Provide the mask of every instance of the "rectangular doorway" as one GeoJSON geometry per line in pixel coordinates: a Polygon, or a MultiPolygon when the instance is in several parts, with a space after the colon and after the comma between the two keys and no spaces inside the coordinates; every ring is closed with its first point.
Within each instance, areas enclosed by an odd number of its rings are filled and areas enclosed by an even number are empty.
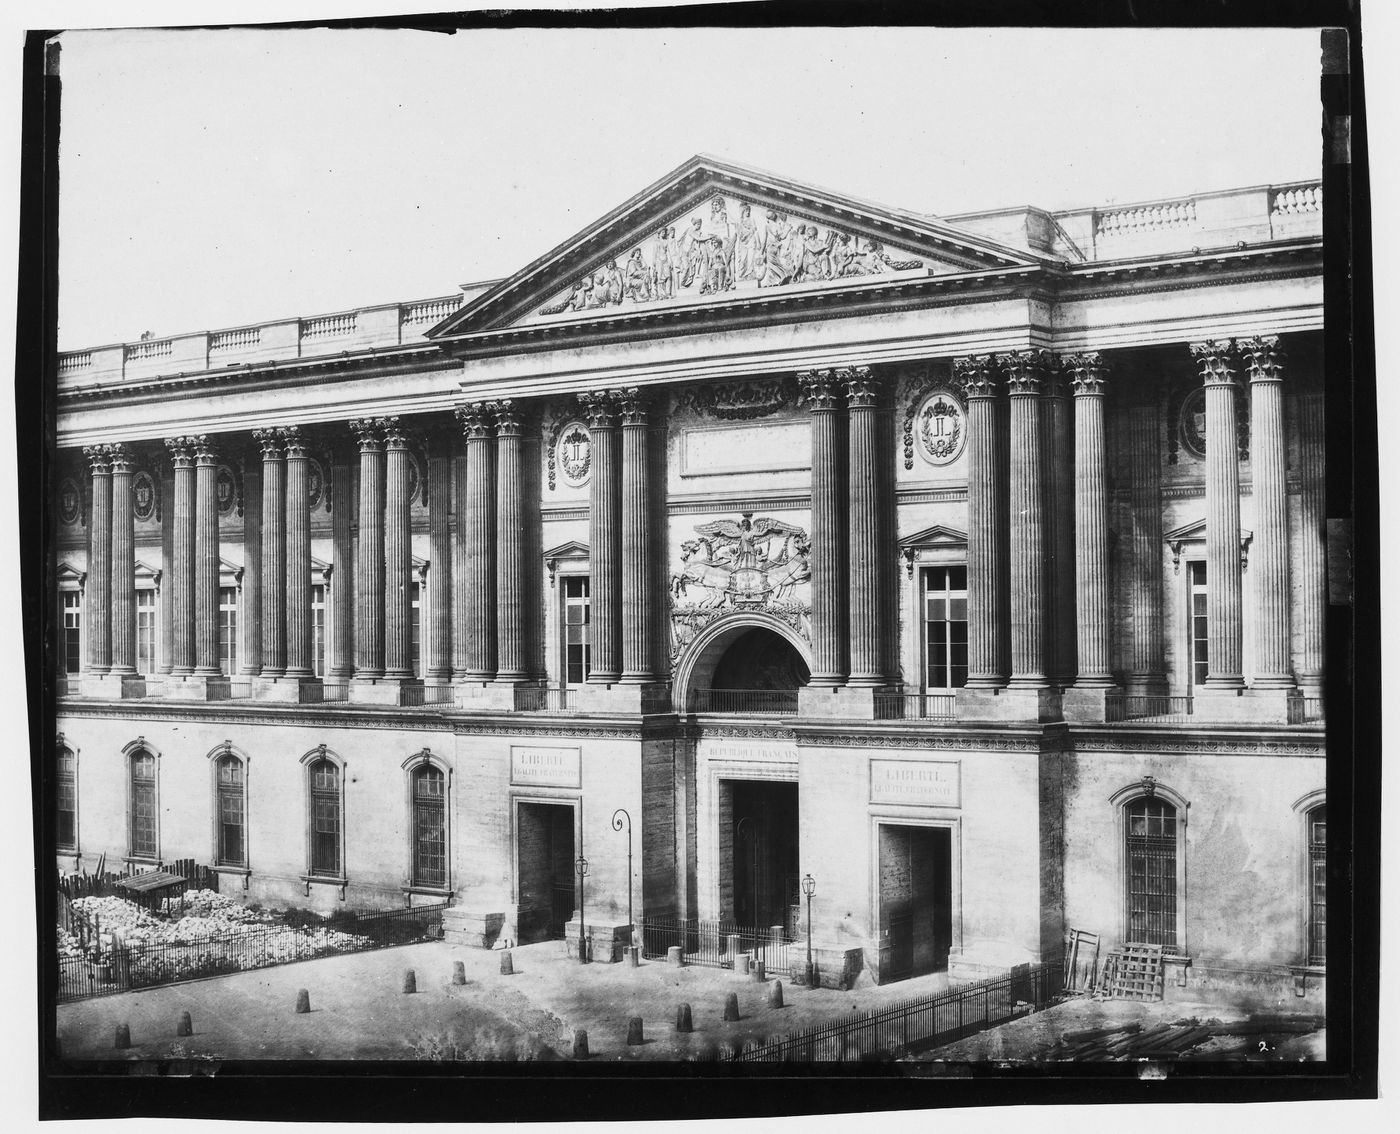
{"type": "Polygon", "coordinates": [[[880,984],[947,969],[952,933],[951,829],[943,827],[885,824],[879,824],[879,904],[880,950],[879,980],[880,984]]]}
{"type": "Polygon", "coordinates": [[[721,854],[728,858],[726,886],[722,886],[722,915],[741,925],[768,928],[779,924],[787,928],[799,900],[798,784],[793,782],[746,780],[721,780],[721,854]]]}
{"type": "Polygon", "coordinates": [[[520,944],[563,938],[565,927],[576,907],[574,861],[574,809],[570,804],[522,803],[517,804],[516,845],[518,892],[517,934],[520,944]]]}

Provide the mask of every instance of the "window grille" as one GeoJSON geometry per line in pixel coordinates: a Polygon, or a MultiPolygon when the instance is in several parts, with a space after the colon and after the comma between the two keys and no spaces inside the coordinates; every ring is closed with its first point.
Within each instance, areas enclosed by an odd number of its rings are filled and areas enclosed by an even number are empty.
{"type": "Polygon", "coordinates": [[[339,769],[328,760],[319,760],[310,768],[312,836],[310,873],[340,878],[341,872],[340,838],[341,834],[341,802],[339,769]]]}
{"type": "Polygon", "coordinates": [[[218,861],[220,865],[246,866],[244,771],[242,761],[231,755],[220,758],[217,767],[217,810],[219,818],[218,837],[218,861]]]}
{"type": "Polygon", "coordinates": [[[1209,673],[1208,606],[1207,565],[1202,561],[1190,562],[1190,609],[1192,684],[1196,686],[1204,685],[1209,673]]]}
{"type": "Polygon", "coordinates": [[[1326,815],[1325,805],[1320,805],[1308,813],[1309,842],[1308,849],[1309,881],[1308,930],[1308,965],[1324,965],[1326,958],[1326,815]]]}
{"type": "Polygon", "coordinates": [[[445,887],[447,883],[445,804],[446,776],[437,768],[430,765],[419,768],[413,775],[414,838],[413,883],[419,886],[445,887]]]}
{"type": "Polygon", "coordinates": [[[133,858],[158,859],[156,798],[156,762],[153,755],[139,751],[130,760],[130,826],[131,832],[130,851],[133,858]]]}
{"type": "Polygon", "coordinates": [[[57,820],[56,843],[61,848],[72,848],[76,846],[76,790],[75,759],[70,749],[60,748],[57,754],[57,820]]]}
{"type": "Polygon", "coordinates": [[[1129,941],[1162,945],[1168,952],[1177,948],[1177,810],[1170,804],[1158,798],[1136,800],[1125,809],[1128,913],[1127,937],[1129,941]]]}
{"type": "Polygon", "coordinates": [[[965,566],[927,568],[924,573],[924,610],[926,651],[925,690],[951,689],[965,686],[968,670],[967,570],[965,566]]]}
{"type": "Polygon", "coordinates": [[[565,674],[565,684],[569,686],[581,685],[586,681],[590,668],[590,622],[589,579],[585,576],[564,577],[562,584],[564,602],[565,674]]]}

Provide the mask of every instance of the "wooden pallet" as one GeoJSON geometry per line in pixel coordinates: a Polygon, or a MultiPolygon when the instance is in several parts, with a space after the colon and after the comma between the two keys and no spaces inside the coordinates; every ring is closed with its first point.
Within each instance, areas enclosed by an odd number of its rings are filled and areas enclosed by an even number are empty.
{"type": "Polygon", "coordinates": [[[1143,1001],[1163,999],[1163,946],[1140,943],[1125,943],[1111,952],[1106,963],[1101,989],[1108,998],[1143,1001]]]}
{"type": "Polygon", "coordinates": [[[1100,940],[1097,934],[1071,928],[1067,935],[1064,960],[1063,989],[1067,992],[1091,993],[1095,990],[1099,958],[1100,940]]]}

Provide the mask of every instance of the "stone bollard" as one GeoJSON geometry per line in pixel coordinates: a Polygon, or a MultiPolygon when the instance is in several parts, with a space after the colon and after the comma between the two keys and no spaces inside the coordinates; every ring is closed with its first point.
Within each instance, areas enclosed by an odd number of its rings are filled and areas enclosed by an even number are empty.
{"type": "Polygon", "coordinates": [[[115,1026],[114,1045],[115,1049],[120,1050],[128,1050],[131,1046],[130,1031],[128,1023],[122,1023],[115,1026]]]}
{"type": "Polygon", "coordinates": [[[764,960],[758,957],[754,957],[750,965],[749,974],[752,981],[759,982],[763,982],[766,978],[764,960]]]}
{"type": "Polygon", "coordinates": [[[782,981],[776,979],[769,988],[767,1003],[769,1008],[784,1008],[783,991],[782,981]]]}
{"type": "Polygon", "coordinates": [[[689,1033],[693,1032],[692,1011],[689,1003],[682,1003],[678,1008],[676,1014],[675,1029],[676,1033],[689,1033]]]}
{"type": "Polygon", "coordinates": [[[627,1046],[638,1046],[644,1044],[643,1033],[643,1018],[639,1016],[634,1016],[629,1019],[627,1038],[627,1046]]]}
{"type": "Polygon", "coordinates": [[[682,947],[678,946],[669,946],[667,952],[667,963],[673,966],[680,967],[684,965],[684,956],[682,947]]]}
{"type": "Polygon", "coordinates": [[[297,996],[295,1013],[300,1014],[310,1013],[309,992],[305,989],[299,989],[297,996]]]}
{"type": "Polygon", "coordinates": [[[466,985],[464,961],[453,961],[452,982],[453,985],[466,985]]]}
{"type": "Polygon", "coordinates": [[[513,958],[510,950],[505,950],[501,952],[500,963],[500,975],[513,975],[513,958]]]}
{"type": "Polygon", "coordinates": [[[416,974],[414,970],[410,969],[404,971],[403,979],[402,992],[406,994],[411,994],[416,993],[416,974]]]}
{"type": "Polygon", "coordinates": [[[746,953],[741,953],[734,957],[734,970],[737,975],[746,975],[750,972],[751,962],[750,955],[746,953]]]}
{"type": "Polygon", "coordinates": [[[629,967],[635,968],[639,966],[639,948],[635,945],[631,945],[626,948],[626,953],[629,967]]]}
{"type": "Polygon", "coordinates": [[[176,1037],[188,1037],[192,1035],[192,1022],[190,1013],[187,1011],[182,1011],[177,1019],[176,1037]]]}
{"type": "Polygon", "coordinates": [[[589,1056],[588,1041],[588,1035],[586,1029],[575,1029],[573,1037],[573,1057],[576,1059],[587,1059],[589,1056]]]}
{"type": "Polygon", "coordinates": [[[729,935],[725,937],[726,950],[726,954],[729,958],[728,967],[737,967],[737,959],[740,954],[741,948],[741,937],[738,935],[729,935]]]}
{"type": "Polygon", "coordinates": [[[724,1007],[723,1018],[724,1022],[734,1022],[740,1020],[737,994],[732,992],[727,994],[724,1007]]]}

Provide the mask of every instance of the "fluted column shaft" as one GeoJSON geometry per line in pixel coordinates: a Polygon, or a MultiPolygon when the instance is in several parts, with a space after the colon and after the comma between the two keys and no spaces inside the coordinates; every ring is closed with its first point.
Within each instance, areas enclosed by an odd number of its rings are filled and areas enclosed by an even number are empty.
{"type": "Polygon", "coordinates": [[[449,533],[452,461],[442,438],[436,436],[431,439],[427,463],[429,546],[428,604],[431,622],[424,665],[424,678],[436,684],[445,684],[451,680],[453,554],[449,533]]]}
{"type": "Polygon", "coordinates": [[[485,404],[462,406],[458,412],[465,438],[466,467],[465,548],[463,591],[467,609],[466,630],[466,679],[473,681],[493,681],[497,674],[495,469],[492,414],[485,404]]]}
{"type": "Polygon", "coordinates": [[[413,678],[411,650],[412,561],[411,542],[410,458],[406,437],[395,418],[385,419],[385,464],[384,555],[385,559],[384,606],[385,677],[402,680],[413,678]]]}
{"type": "Polygon", "coordinates": [[[1252,566],[1255,595],[1255,614],[1253,686],[1257,688],[1292,688],[1294,684],[1291,660],[1291,601],[1289,571],[1285,440],[1282,386],[1284,354],[1275,335],[1244,340],[1238,344],[1247,364],[1250,383],[1253,480],[1255,527],[1252,566]]]}
{"type": "Polygon", "coordinates": [[[287,648],[285,613],[287,600],[285,470],[281,437],[276,429],[257,430],[252,435],[261,447],[262,490],[261,507],[263,519],[261,556],[262,590],[261,659],[260,672],[263,677],[278,677],[284,674],[287,664],[287,648]]]}
{"type": "Polygon", "coordinates": [[[173,525],[171,587],[173,664],[171,671],[174,676],[187,676],[193,673],[195,662],[195,515],[196,505],[194,452],[195,438],[182,437],[167,440],[174,470],[173,525]]]}
{"type": "Polygon", "coordinates": [[[608,684],[619,682],[622,672],[621,581],[621,499],[618,452],[617,403],[610,391],[579,395],[589,428],[592,461],[589,516],[590,564],[590,664],[589,683],[608,684]]]}
{"type": "MultiPolygon", "coordinates": [[[[1131,520],[1128,547],[1129,563],[1125,573],[1129,588],[1131,636],[1128,645],[1128,690],[1136,694],[1164,695],[1167,689],[1164,644],[1161,461],[1161,442],[1156,391],[1149,385],[1144,399],[1125,408],[1128,454],[1131,520]]],[[[1135,396],[1142,399],[1145,393],[1140,389],[1135,396]]]]}
{"type": "Polygon", "coordinates": [[[1243,686],[1239,485],[1237,440],[1236,383],[1228,340],[1190,345],[1199,365],[1206,390],[1206,454],[1208,665],[1206,688],[1237,689],[1243,686]]]}
{"type": "Polygon", "coordinates": [[[333,460],[330,485],[333,547],[333,570],[330,599],[330,648],[326,670],[327,676],[343,679],[351,677],[354,672],[355,596],[354,543],[351,526],[355,505],[352,464],[338,444],[333,460]]]}
{"type": "Polygon", "coordinates": [[[1107,489],[1104,408],[1106,368],[1097,354],[1072,355],[1066,362],[1072,381],[1074,400],[1074,497],[1075,619],[1077,627],[1077,674],[1075,685],[1081,688],[1106,688],[1114,685],[1110,669],[1110,628],[1107,489]]]}
{"type": "Polygon", "coordinates": [[[94,446],[83,449],[91,471],[90,552],[89,579],[87,586],[87,616],[89,624],[87,635],[89,648],[88,670],[93,674],[109,673],[112,663],[112,613],[111,594],[113,551],[112,498],[112,469],[108,446],[94,446]]]}
{"type": "Polygon", "coordinates": [[[370,419],[357,419],[349,424],[358,437],[360,460],[360,486],[358,506],[359,537],[356,562],[355,678],[372,680],[384,677],[385,550],[384,513],[384,456],[381,424],[370,419]]]}
{"type": "Polygon", "coordinates": [[[161,522],[161,546],[163,570],[163,583],[159,593],[160,654],[159,673],[171,674],[174,664],[174,645],[175,641],[173,608],[174,562],[174,531],[173,512],[175,496],[174,466],[166,462],[160,472],[162,509],[161,522]]]}
{"type": "Polygon", "coordinates": [[[1325,530],[1324,494],[1325,462],[1325,399],[1319,394],[1309,394],[1298,398],[1299,474],[1301,485],[1296,562],[1300,596],[1298,609],[1299,651],[1297,678],[1300,686],[1314,690],[1322,685],[1325,652],[1325,625],[1327,606],[1327,584],[1324,564],[1325,530]]]}
{"type": "Polygon", "coordinates": [[[296,426],[282,430],[286,448],[286,645],[287,655],[285,676],[292,678],[312,677],[311,572],[308,483],[309,479],[309,460],[305,441],[296,426]]]}
{"type": "Polygon", "coordinates": [[[1057,685],[1074,684],[1077,674],[1076,569],[1074,428],[1066,376],[1052,369],[1045,377],[1042,417],[1043,468],[1045,477],[1046,621],[1047,642],[1046,653],[1047,676],[1057,685]]]}
{"type": "Polygon", "coordinates": [[[239,672],[244,675],[257,675],[261,673],[262,644],[262,603],[264,580],[262,556],[264,521],[262,463],[248,461],[244,468],[244,503],[243,532],[244,566],[239,617],[239,672]]]}
{"type": "Polygon", "coordinates": [[[649,430],[648,407],[642,394],[636,388],[623,391],[620,399],[622,455],[621,536],[622,668],[621,682],[643,683],[655,680],[655,669],[651,647],[655,634],[653,609],[654,593],[649,581],[653,573],[650,478],[648,442],[649,430]]]}
{"type": "Polygon", "coordinates": [[[470,609],[466,591],[467,581],[468,502],[470,493],[465,452],[454,454],[452,462],[452,474],[454,510],[454,530],[452,539],[454,588],[452,654],[452,673],[454,681],[465,680],[468,672],[469,658],[470,609]]]}
{"type": "Polygon", "coordinates": [[[844,577],[846,572],[846,523],[842,511],[846,504],[842,475],[842,381],[830,371],[814,371],[797,375],[811,415],[811,562],[813,663],[809,684],[815,687],[837,687],[846,683],[848,672],[846,601],[844,577]]]}
{"type": "Polygon", "coordinates": [[[999,628],[1002,618],[1000,581],[998,577],[998,542],[1000,487],[1005,475],[997,457],[997,401],[999,382],[991,356],[957,358],[953,364],[967,396],[968,528],[968,605],[969,669],[966,686],[970,688],[992,688],[1007,684],[999,649],[999,628]]]}
{"type": "Polygon", "coordinates": [[[881,484],[879,437],[879,380],[866,366],[836,371],[845,386],[848,409],[849,469],[848,477],[849,521],[849,625],[850,671],[848,685],[874,687],[884,685],[884,591],[881,558],[881,484]]]}
{"type": "Polygon", "coordinates": [[[525,652],[524,615],[524,441],[520,407],[510,399],[491,403],[496,425],[496,635],[497,639],[496,680],[519,683],[528,677],[525,652]]]}
{"type": "Polygon", "coordinates": [[[1036,687],[1047,685],[1045,661],[1045,555],[1042,464],[1041,390],[1046,359],[1041,351],[1024,351],[1007,358],[1011,430],[1009,482],[1011,583],[1011,686],[1036,687]]]}
{"type": "Polygon", "coordinates": [[[196,449],[195,552],[195,676],[218,676],[221,672],[219,652],[219,591],[220,575],[219,508],[217,485],[217,455],[207,442],[202,439],[196,449]]]}
{"type": "Polygon", "coordinates": [[[111,674],[136,674],[136,624],[134,530],[132,487],[133,462],[130,452],[123,445],[110,445],[109,450],[111,468],[111,674]]]}

